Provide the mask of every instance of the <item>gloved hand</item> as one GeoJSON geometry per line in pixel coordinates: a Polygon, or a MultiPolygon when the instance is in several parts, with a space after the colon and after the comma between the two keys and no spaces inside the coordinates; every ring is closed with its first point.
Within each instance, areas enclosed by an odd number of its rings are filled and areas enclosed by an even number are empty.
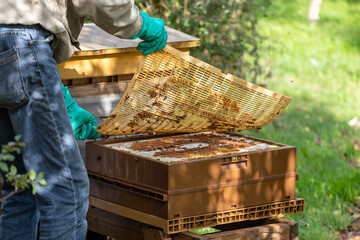
{"type": "Polygon", "coordinates": [[[143,20],[143,25],[141,29],[138,34],[129,39],[134,39],[139,38],[145,41],[139,43],[136,49],[139,50],[143,50],[143,55],[147,55],[155,51],[156,52],[162,50],[165,46],[167,42],[168,35],[165,29],[165,24],[163,20],[158,18],[150,18],[147,14],[143,12],[139,12],[143,20]]]}
{"type": "Polygon", "coordinates": [[[70,120],[75,136],[77,140],[94,139],[99,138],[101,134],[96,132],[97,122],[94,116],[87,111],[78,106],[74,99],[71,96],[68,90],[68,88],[62,85],[67,109],[70,120]]]}

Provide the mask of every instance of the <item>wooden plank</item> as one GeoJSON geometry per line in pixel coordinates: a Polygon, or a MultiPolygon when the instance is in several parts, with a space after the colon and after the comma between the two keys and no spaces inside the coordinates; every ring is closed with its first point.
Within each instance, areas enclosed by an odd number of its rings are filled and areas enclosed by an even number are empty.
{"type": "Polygon", "coordinates": [[[107,239],[107,236],[117,239],[136,240],[171,240],[170,236],[165,234],[159,229],[152,228],[147,225],[115,214],[96,208],[90,208],[87,215],[88,229],[87,240],[96,239],[96,240],[103,239],[107,239]]]}
{"type": "Polygon", "coordinates": [[[91,113],[97,120],[99,125],[110,115],[115,108],[117,104],[120,100],[122,96],[122,93],[118,93],[120,94],[103,95],[91,97],[78,97],[74,98],[74,99],[80,107],[91,113]]]}
{"type": "Polygon", "coordinates": [[[77,79],[66,79],[62,80],[62,81],[65,86],[73,87],[77,86],[75,87],[86,85],[92,85],[102,83],[117,83],[125,81],[129,81],[133,78],[134,74],[135,73],[129,73],[131,74],[127,74],[108,76],[96,77],[92,77],[77,79]]]}
{"type": "MultiPolygon", "coordinates": [[[[58,69],[62,80],[74,79],[78,79],[109,76],[134,74],[136,71],[143,57],[142,53],[139,51],[136,52],[107,54],[90,56],[76,57],[72,57],[63,63],[58,65],[58,69]]],[[[189,49],[177,49],[188,55],[189,53],[189,49]]]]}
{"type": "Polygon", "coordinates": [[[116,83],[100,83],[91,85],[87,85],[74,87],[69,87],[69,91],[72,97],[74,98],[87,97],[102,96],[106,97],[114,94],[118,95],[118,94],[122,95],[124,93],[130,82],[128,79],[127,81],[123,81],[116,83]]]}
{"type": "MultiPolygon", "coordinates": [[[[101,83],[90,85],[79,86],[73,87],[69,87],[69,91],[74,99],[80,107],[91,113],[96,119],[99,125],[110,115],[117,105],[126,89],[129,84],[129,80],[116,83],[101,83]]],[[[82,158],[85,160],[86,158],[85,143],[92,140],[79,140],[77,141],[82,158]]]]}
{"type": "MultiPolygon", "coordinates": [[[[66,80],[79,80],[96,77],[117,76],[129,75],[135,73],[143,57],[142,52],[136,50],[136,47],[141,40],[134,40],[120,39],[105,32],[93,24],[86,24],[83,29],[79,37],[81,51],[76,51],[72,57],[63,63],[59,64],[58,68],[61,78],[66,86],[66,80]]],[[[199,39],[176,30],[167,27],[168,33],[169,33],[168,44],[169,45],[189,55],[189,49],[200,45],[199,39]]]]}
{"type": "Polygon", "coordinates": [[[163,229],[167,229],[167,221],[163,219],[153,215],[148,214],[132,209],[122,206],[97,198],[90,196],[89,199],[89,205],[98,208],[126,217],[130,218],[134,220],[143,222],[143,223],[147,224],[163,229]]]}
{"type": "MultiPolygon", "coordinates": [[[[141,40],[140,39],[132,40],[125,39],[121,39],[110,34],[104,31],[92,23],[88,23],[84,25],[84,26],[79,36],[79,39],[81,51],[77,50],[74,54],[74,56],[100,55],[105,54],[120,53],[129,52],[133,52],[137,51],[136,47],[141,40]]],[[[188,48],[195,47],[200,45],[199,39],[195,37],[182,32],[171,28],[166,26],[165,28],[168,33],[168,44],[176,48],[188,48]]]]}
{"type": "MultiPolygon", "coordinates": [[[[290,229],[290,240],[298,240],[298,223],[296,222],[285,219],[277,219],[276,222],[288,224],[286,225],[289,225],[290,229]]],[[[269,222],[272,220],[268,220],[269,222]]]]}
{"type": "Polygon", "coordinates": [[[91,113],[98,121],[98,125],[102,123],[113,111],[120,100],[126,89],[129,84],[129,80],[117,83],[103,83],[91,85],[87,85],[74,87],[69,87],[69,91],[71,95],[80,107],[91,113]]]}
{"type": "Polygon", "coordinates": [[[140,52],[134,52],[132,53],[118,53],[114,54],[100,55],[81,57],[73,57],[63,63],[58,65],[58,67],[62,80],[71,79],[77,79],[95,77],[100,77],[116,75],[121,75],[132,74],[136,71],[141,60],[142,56],[140,52]]]}
{"type": "Polygon", "coordinates": [[[143,223],[136,221],[96,208],[89,208],[87,216],[88,226],[88,230],[106,236],[112,237],[116,239],[137,240],[144,240],[142,229],[147,227],[147,225],[143,223]]]}
{"type": "Polygon", "coordinates": [[[152,228],[150,227],[145,227],[147,228],[143,228],[144,240],[171,240],[171,237],[168,235],[163,233],[161,230],[152,228]]]}
{"type": "Polygon", "coordinates": [[[107,236],[94,232],[90,230],[88,230],[86,236],[86,240],[108,240],[107,237],[107,236]]]}

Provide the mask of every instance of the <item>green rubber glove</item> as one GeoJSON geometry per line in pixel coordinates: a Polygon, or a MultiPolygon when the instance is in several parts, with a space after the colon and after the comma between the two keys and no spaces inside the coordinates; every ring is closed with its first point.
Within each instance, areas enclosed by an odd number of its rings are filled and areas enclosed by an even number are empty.
{"type": "Polygon", "coordinates": [[[97,126],[97,122],[95,118],[92,114],[78,106],[78,105],[75,101],[71,96],[68,90],[68,88],[63,85],[63,91],[65,99],[65,102],[70,120],[75,136],[77,140],[94,139],[99,138],[101,134],[96,131],[97,126]]]}
{"type": "Polygon", "coordinates": [[[139,43],[136,49],[139,50],[143,50],[143,55],[147,55],[153,52],[156,52],[161,50],[166,46],[168,35],[167,31],[165,29],[165,24],[163,20],[158,18],[150,18],[147,14],[143,12],[139,12],[143,20],[143,25],[141,29],[138,34],[129,39],[134,39],[139,38],[145,41],[139,43]]]}

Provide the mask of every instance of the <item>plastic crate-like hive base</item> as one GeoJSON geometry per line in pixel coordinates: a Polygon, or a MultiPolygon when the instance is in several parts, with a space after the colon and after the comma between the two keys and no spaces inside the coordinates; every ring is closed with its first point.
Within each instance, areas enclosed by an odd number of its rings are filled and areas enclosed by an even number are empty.
{"type": "Polygon", "coordinates": [[[205,214],[173,219],[169,220],[161,218],[132,209],[97,198],[90,197],[90,206],[98,208],[147,224],[161,228],[165,234],[172,234],[196,229],[237,222],[249,220],[253,220],[276,217],[284,215],[303,212],[304,210],[304,199],[298,198],[297,199],[255,206],[241,208],[232,210],[205,214]]]}

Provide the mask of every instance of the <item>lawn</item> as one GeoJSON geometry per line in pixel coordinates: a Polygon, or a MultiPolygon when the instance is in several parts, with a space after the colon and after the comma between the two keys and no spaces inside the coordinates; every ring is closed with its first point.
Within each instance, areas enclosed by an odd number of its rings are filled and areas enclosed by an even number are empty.
{"type": "Polygon", "coordinates": [[[308,1],[294,0],[290,1],[275,0],[268,12],[267,16],[261,17],[259,21],[260,31],[266,38],[261,45],[269,50],[263,51],[263,63],[272,67],[271,77],[265,81],[266,88],[293,98],[293,100],[286,110],[275,120],[260,130],[243,131],[242,133],[295,146],[297,147],[297,172],[299,176],[296,187],[296,196],[305,199],[305,212],[287,217],[299,223],[300,239],[336,239],[338,231],[350,224],[353,217],[349,207],[355,203],[360,195],[360,169],[356,167],[360,160],[360,129],[349,125],[350,120],[356,117],[360,120],[360,1],[336,1],[324,0],[321,6],[320,21],[316,25],[308,23],[306,18],[308,1]]]}

